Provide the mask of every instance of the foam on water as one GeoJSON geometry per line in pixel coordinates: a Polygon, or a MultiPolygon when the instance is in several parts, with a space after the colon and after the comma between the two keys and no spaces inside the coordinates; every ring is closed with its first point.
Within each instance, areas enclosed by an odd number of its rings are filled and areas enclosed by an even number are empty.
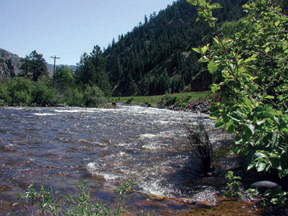
{"type": "Polygon", "coordinates": [[[145,139],[146,138],[153,138],[157,135],[153,134],[141,134],[140,137],[141,138],[145,139]]]}
{"type": "Polygon", "coordinates": [[[33,115],[40,116],[54,116],[57,114],[49,113],[33,113],[33,115]]]}
{"type": "Polygon", "coordinates": [[[104,169],[102,168],[101,168],[98,164],[94,162],[91,162],[87,164],[87,169],[89,173],[93,176],[99,176],[103,177],[106,181],[119,179],[121,177],[118,175],[114,174],[103,171],[100,171],[104,169]]]}
{"type": "Polygon", "coordinates": [[[217,203],[217,198],[216,200],[217,195],[217,191],[213,188],[209,187],[210,188],[207,188],[200,192],[196,194],[192,197],[192,200],[199,202],[204,202],[209,205],[216,205],[217,203]]]}

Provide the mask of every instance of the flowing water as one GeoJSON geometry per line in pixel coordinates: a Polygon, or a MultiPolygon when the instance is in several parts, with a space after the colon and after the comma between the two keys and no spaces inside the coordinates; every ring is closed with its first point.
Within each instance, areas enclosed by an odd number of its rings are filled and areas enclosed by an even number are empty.
{"type": "MultiPolygon", "coordinates": [[[[17,197],[16,193],[23,193],[31,184],[38,185],[45,185],[52,188],[59,193],[65,194],[75,190],[75,185],[81,184],[81,178],[87,183],[95,196],[111,206],[117,201],[117,196],[114,192],[122,179],[135,179],[137,186],[134,193],[127,196],[128,211],[133,215],[141,210],[151,211],[156,215],[174,215],[178,212],[184,212],[196,203],[203,202],[212,206],[216,204],[216,195],[220,189],[213,184],[217,182],[218,186],[222,184],[217,178],[207,179],[199,177],[199,161],[192,156],[185,135],[184,123],[195,123],[199,118],[204,121],[207,129],[213,128],[213,122],[205,115],[136,106],[128,106],[120,105],[113,109],[75,108],[33,108],[9,107],[0,109],[0,215],[19,215],[20,209],[12,205],[17,197]]],[[[211,141],[216,149],[217,144],[224,136],[217,132],[211,141]]],[[[225,162],[220,166],[225,167],[225,162]]],[[[230,161],[229,164],[227,168],[231,167],[230,161]]]]}

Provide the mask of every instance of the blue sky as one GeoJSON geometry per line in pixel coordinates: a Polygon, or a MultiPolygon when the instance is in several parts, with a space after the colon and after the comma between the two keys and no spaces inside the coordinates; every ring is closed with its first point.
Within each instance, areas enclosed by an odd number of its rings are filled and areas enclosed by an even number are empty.
{"type": "Polygon", "coordinates": [[[148,16],[154,12],[158,12],[163,9],[172,4],[175,0],[76,0],[0,0],[0,48],[4,49],[23,57],[30,54],[34,50],[42,54],[48,63],[53,63],[53,59],[49,57],[56,55],[60,57],[56,64],[61,64],[76,65],[79,61],[81,55],[85,52],[90,53],[95,45],[99,45],[101,48],[107,47],[114,37],[117,42],[118,35],[125,34],[133,29],[133,27],[144,21],[144,15],[148,16]]]}

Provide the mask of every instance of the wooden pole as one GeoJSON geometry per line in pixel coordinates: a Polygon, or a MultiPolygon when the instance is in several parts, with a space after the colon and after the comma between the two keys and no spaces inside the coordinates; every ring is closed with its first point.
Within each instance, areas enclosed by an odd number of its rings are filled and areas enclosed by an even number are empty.
{"type": "Polygon", "coordinates": [[[58,57],[55,55],[56,56],[52,56],[50,57],[54,59],[54,64],[53,77],[53,86],[54,84],[54,77],[56,70],[56,59],[60,59],[60,57],[58,57]]]}

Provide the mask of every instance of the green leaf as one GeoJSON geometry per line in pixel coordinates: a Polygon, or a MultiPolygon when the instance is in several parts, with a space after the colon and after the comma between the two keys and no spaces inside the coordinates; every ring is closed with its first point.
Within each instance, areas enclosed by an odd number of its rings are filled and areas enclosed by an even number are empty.
{"type": "Polygon", "coordinates": [[[201,54],[204,55],[205,55],[207,51],[209,48],[209,44],[208,44],[205,46],[200,48],[201,54]]]}
{"type": "Polygon", "coordinates": [[[196,52],[201,54],[201,48],[192,48],[192,50],[194,50],[196,52]]]}
{"type": "Polygon", "coordinates": [[[256,158],[257,159],[262,158],[266,158],[267,157],[266,154],[265,154],[262,152],[258,152],[260,151],[257,152],[254,154],[256,158]]]}
{"type": "Polygon", "coordinates": [[[266,99],[274,99],[274,96],[266,95],[268,96],[263,97],[266,99]]]}
{"type": "Polygon", "coordinates": [[[208,65],[208,70],[210,73],[210,74],[214,75],[218,68],[218,67],[217,63],[216,63],[212,61],[210,61],[208,65]]]}
{"type": "Polygon", "coordinates": [[[241,144],[242,142],[243,141],[241,136],[236,136],[234,139],[235,144],[238,145],[236,144],[241,144]]]}
{"type": "Polygon", "coordinates": [[[232,133],[236,131],[235,130],[236,126],[234,125],[232,121],[230,121],[226,124],[225,129],[228,133],[232,133]]]}
{"type": "Polygon", "coordinates": [[[209,3],[208,8],[211,10],[219,8],[223,8],[222,7],[219,3],[215,3],[210,5],[209,3]]]}
{"type": "Polygon", "coordinates": [[[258,172],[261,172],[265,170],[267,165],[266,163],[261,162],[257,164],[256,163],[256,168],[258,172]]]}
{"type": "Polygon", "coordinates": [[[256,163],[253,161],[248,165],[247,170],[250,170],[255,167],[256,163]]]}
{"type": "Polygon", "coordinates": [[[219,121],[216,121],[215,125],[215,129],[217,129],[222,127],[226,124],[222,121],[218,120],[219,121]]]}
{"type": "Polygon", "coordinates": [[[244,61],[246,64],[248,62],[257,60],[257,55],[255,54],[253,55],[244,61]]]}
{"type": "Polygon", "coordinates": [[[253,107],[251,101],[246,97],[243,97],[243,100],[246,105],[251,112],[253,107]]]}
{"type": "Polygon", "coordinates": [[[286,137],[288,137],[288,128],[285,128],[281,130],[282,134],[286,137]]]}

